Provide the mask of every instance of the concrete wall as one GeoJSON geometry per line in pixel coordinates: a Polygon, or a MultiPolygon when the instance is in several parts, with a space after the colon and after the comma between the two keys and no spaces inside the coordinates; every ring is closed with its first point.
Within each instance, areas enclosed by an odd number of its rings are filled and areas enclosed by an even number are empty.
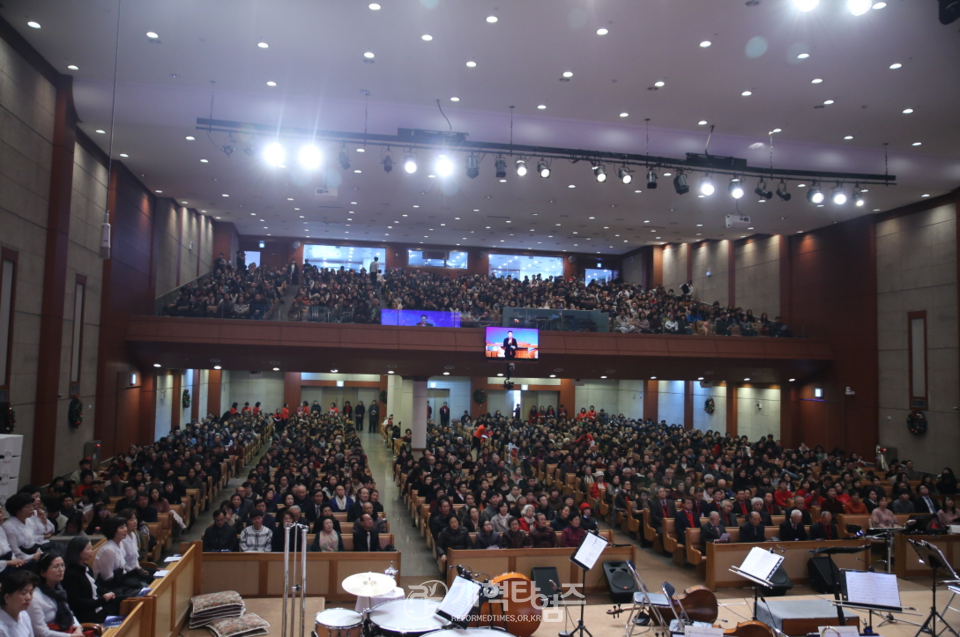
{"type": "Polygon", "coordinates": [[[695,295],[708,304],[718,301],[722,305],[727,305],[729,298],[728,279],[729,267],[729,251],[731,242],[727,240],[709,241],[692,245],[692,277],[695,289],[695,295]]]}
{"type": "Polygon", "coordinates": [[[680,294],[680,285],[687,281],[687,264],[688,252],[691,247],[687,244],[676,244],[663,247],[663,286],[665,290],[673,289],[676,294],[680,294]]]}
{"type": "Polygon", "coordinates": [[[643,273],[642,260],[639,254],[624,258],[621,268],[621,276],[625,282],[635,284],[641,284],[643,273]]]}
{"type": "Polygon", "coordinates": [[[757,317],[766,312],[771,321],[780,313],[780,235],[753,239],[747,243],[735,246],[735,301],[737,306],[752,310],[757,317]]]}
{"type": "Polygon", "coordinates": [[[617,414],[622,413],[627,417],[640,417],[643,412],[643,403],[644,381],[634,380],[622,380],[618,382],[618,401],[617,414]]]}
{"type": "Polygon", "coordinates": [[[0,246],[17,251],[16,288],[10,375],[8,381],[11,404],[16,412],[16,433],[24,435],[20,477],[21,485],[31,476],[34,419],[43,278],[56,92],[54,87],[36,71],[4,41],[0,42],[0,176],[0,246]]]}
{"type": "Polygon", "coordinates": [[[579,412],[582,407],[588,410],[592,404],[597,411],[603,408],[606,412],[615,414],[619,412],[619,386],[617,380],[588,380],[581,386],[574,387],[576,399],[575,408],[567,407],[569,415],[573,415],[579,412]]]}
{"type": "Polygon", "coordinates": [[[208,412],[209,378],[209,370],[203,369],[205,370],[199,370],[199,386],[198,395],[194,397],[198,405],[198,417],[201,421],[207,416],[208,412]]]}
{"type": "Polygon", "coordinates": [[[211,271],[214,258],[213,251],[213,229],[212,220],[196,211],[179,205],[173,200],[166,198],[157,199],[155,224],[156,240],[158,249],[155,271],[156,292],[158,296],[211,271]]]}
{"type": "Polygon", "coordinates": [[[163,373],[157,375],[156,390],[157,388],[156,409],[156,418],[155,437],[158,439],[169,434],[171,427],[173,410],[180,408],[180,402],[179,397],[174,395],[173,388],[173,382],[174,378],[173,374],[163,373]]]}
{"type": "Polygon", "coordinates": [[[769,434],[773,434],[775,439],[780,439],[780,390],[748,387],[739,387],[737,393],[737,435],[746,435],[751,442],[769,434]],[[758,399],[761,406],[757,407],[758,399]]]}
{"type": "Polygon", "coordinates": [[[917,469],[939,473],[944,466],[955,466],[960,453],[960,414],[955,410],[958,406],[958,373],[957,256],[956,205],[945,205],[927,211],[878,223],[876,229],[878,316],[880,445],[896,448],[899,459],[913,459],[917,469]],[[907,430],[906,418],[910,412],[907,312],[927,311],[928,434],[916,437],[907,430]]]}
{"type": "MultiPolygon", "coordinates": [[[[224,412],[229,409],[233,402],[238,402],[238,409],[242,409],[244,402],[249,402],[251,407],[257,402],[261,402],[261,407],[271,412],[283,405],[284,376],[283,372],[262,372],[262,378],[251,378],[250,372],[234,370],[230,372],[229,387],[230,402],[220,404],[224,412]]],[[[295,409],[295,406],[291,405],[291,409],[295,409]]]]}
{"type": "Polygon", "coordinates": [[[695,429],[702,431],[718,431],[726,434],[726,403],[727,391],[726,387],[717,386],[709,387],[701,387],[700,382],[693,382],[693,425],[695,429]],[[714,413],[708,414],[704,409],[707,398],[714,398],[714,413]]]}
{"type": "MultiPolygon", "coordinates": [[[[450,412],[451,420],[459,419],[465,411],[469,412],[472,398],[471,393],[471,379],[467,377],[445,377],[441,376],[429,379],[428,386],[428,396],[433,389],[448,391],[447,401],[450,412]]],[[[439,409],[443,403],[443,399],[432,400],[433,412],[433,419],[439,424],[439,409]]]]}
{"type": "Polygon", "coordinates": [[[665,421],[669,425],[684,425],[684,381],[658,381],[658,421],[665,421]]]}

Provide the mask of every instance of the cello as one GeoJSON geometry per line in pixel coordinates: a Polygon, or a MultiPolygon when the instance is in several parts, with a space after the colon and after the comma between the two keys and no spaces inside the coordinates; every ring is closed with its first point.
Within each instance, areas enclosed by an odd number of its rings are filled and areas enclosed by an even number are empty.
{"type": "Polygon", "coordinates": [[[674,598],[670,600],[672,611],[679,615],[681,606],[691,621],[712,624],[716,622],[719,610],[717,598],[714,592],[702,585],[695,585],[686,589],[681,593],[676,594],[674,598]]]}
{"type": "MultiPolygon", "coordinates": [[[[537,599],[536,585],[530,579],[521,573],[511,572],[499,575],[489,580],[490,584],[497,586],[502,590],[503,595],[502,600],[490,602],[483,602],[480,607],[480,615],[492,616],[494,624],[504,625],[504,615],[510,615],[513,619],[507,624],[508,632],[516,637],[530,637],[539,628],[542,618],[542,609],[533,604],[537,599]]],[[[480,623],[475,621],[470,626],[480,626],[480,623]]]]}
{"type": "Polygon", "coordinates": [[[738,623],[736,627],[724,631],[725,637],[774,637],[775,633],[771,627],[764,623],[756,620],[749,621],[738,623]]]}

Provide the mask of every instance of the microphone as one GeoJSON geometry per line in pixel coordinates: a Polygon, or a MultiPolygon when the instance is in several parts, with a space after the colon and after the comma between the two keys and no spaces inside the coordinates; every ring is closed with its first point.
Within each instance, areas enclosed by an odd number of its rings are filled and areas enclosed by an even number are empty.
{"type": "Polygon", "coordinates": [[[785,554],[785,550],[783,547],[778,544],[777,543],[776,547],[780,552],[781,554],[785,554]]]}

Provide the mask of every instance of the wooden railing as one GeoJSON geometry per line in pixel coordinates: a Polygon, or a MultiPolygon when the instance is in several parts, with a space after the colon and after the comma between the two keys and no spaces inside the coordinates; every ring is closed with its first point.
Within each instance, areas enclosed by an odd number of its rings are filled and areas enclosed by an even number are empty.
{"type": "Polygon", "coordinates": [[[171,563],[158,565],[165,567],[170,571],[165,577],[156,579],[150,586],[150,592],[142,597],[129,598],[121,603],[121,613],[127,617],[124,623],[130,620],[136,610],[141,611],[144,627],[140,633],[141,637],[177,637],[182,631],[189,613],[191,598],[199,593],[203,563],[202,543],[198,541],[188,545],[180,560],[171,563]]]}

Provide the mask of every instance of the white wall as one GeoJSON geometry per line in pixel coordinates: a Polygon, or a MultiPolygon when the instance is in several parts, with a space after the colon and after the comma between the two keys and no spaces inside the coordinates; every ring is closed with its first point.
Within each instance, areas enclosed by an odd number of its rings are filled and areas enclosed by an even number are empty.
{"type": "Polygon", "coordinates": [[[694,428],[703,431],[713,430],[726,434],[726,401],[727,391],[725,387],[714,386],[705,388],[700,386],[700,382],[694,382],[693,387],[693,404],[694,428]],[[714,400],[715,409],[713,414],[708,414],[704,409],[706,401],[711,396],[714,400]]]}
{"type": "Polygon", "coordinates": [[[395,410],[391,411],[394,415],[394,422],[400,424],[403,430],[408,428],[412,430],[414,422],[413,415],[414,411],[413,390],[414,381],[412,379],[402,378],[402,394],[403,392],[402,407],[400,413],[395,410]]]}
{"type": "Polygon", "coordinates": [[[187,369],[181,375],[181,392],[178,398],[176,409],[180,409],[180,426],[182,428],[191,421],[192,403],[198,398],[194,394],[193,387],[194,375],[197,370],[187,369]],[[191,407],[183,408],[182,393],[184,389],[188,390],[191,398],[191,407]]]}
{"type": "MultiPolygon", "coordinates": [[[[440,376],[430,378],[428,384],[428,390],[437,389],[441,390],[446,389],[449,393],[446,399],[450,412],[451,421],[460,419],[464,411],[469,412],[472,399],[471,392],[471,381],[469,377],[440,376]]],[[[435,423],[440,423],[439,410],[444,400],[435,400],[433,406],[433,416],[435,423]]]]}
{"type": "Polygon", "coordinates": [[[639,254],[624,258],[621,270],[621,276],[625,282],[640,285],[642,281],[643,270],[642,265],[642,260],[639,254]]]}
{"type": "Polygon", "coordinates": [[[231,395],[231,379],[232,373],[227,370],[223,370],[221,377],[221,390],[220,413],[216,415],[218,416],[229,410],[232,404],[231,395]]]}
{"type": "Polygon", "coordinates": [[[737,393],[737,427],[738,435],[746,435],[751,442],[757,440],[762,436],[773,434],[775,440],[780,438],[780,390],[745,387],[739,387],[737,393]],[[757,404],[758,399],[763,407],[758,409],[757,404]]]}
{"type": "Polygon", "coordinates": [[[665,421],[669,425],[684,425],[684,381],[658,381],[658,421],[665,421]]]}
{"type": "Polygon", "coordinates": [[[209,370],[204,369],[199,371],[200,382],[198,394],[200,394],[194,398],[198,401],[198,415],[201,420],[205,418],[208,412],[209,370]]]}
{"type": "Polygon", "coordinates": [[[592,404],[598,412],[602,408],[608,413],[619,413],[619,385],[617,380],[586,380],[583,385],[575,387],[575,395],[576,399],[575,406],[567,406],[568,413],[572,416],[580,412],[580,408],[586,408],[589,412],[589,408],[592,404]]]}
{"type": "MultiPolygon", "coordinates": [[[[220,403],[223,411],[228,411],[234,401],[238,403],[238,409],[242,409],[244,402],[250,402],[251,409],[256,402],[261,402],[261,408],[271,412],[283,406],[284,390],[284,372],[262,372],[262,378],[250,378],[250,372],[238,371],[230,371],[229,382],[223,385],[229,388],[229,401],[220,403]]],[[[295,406],[291,405],[291,409],[295,411],[295,406]]]]}
{"type": "Polygon", "coordinates": [[[156,387],[157,391],[155,429],[155,438],[158,439],[169,434],[171,428],[173,409],[180,407],[179,397],[175,396],[173,390],[173,375],[165,373],[159,373],[157,377],[156,387]]]}
{"type": "Polygon", "coordinates": [[[622,413],[628,418],[641,418],[643,415],[643,401],[644,381],[634,380],[622,380],[618,382],[618,389],[617,414],[622,413]]]}

